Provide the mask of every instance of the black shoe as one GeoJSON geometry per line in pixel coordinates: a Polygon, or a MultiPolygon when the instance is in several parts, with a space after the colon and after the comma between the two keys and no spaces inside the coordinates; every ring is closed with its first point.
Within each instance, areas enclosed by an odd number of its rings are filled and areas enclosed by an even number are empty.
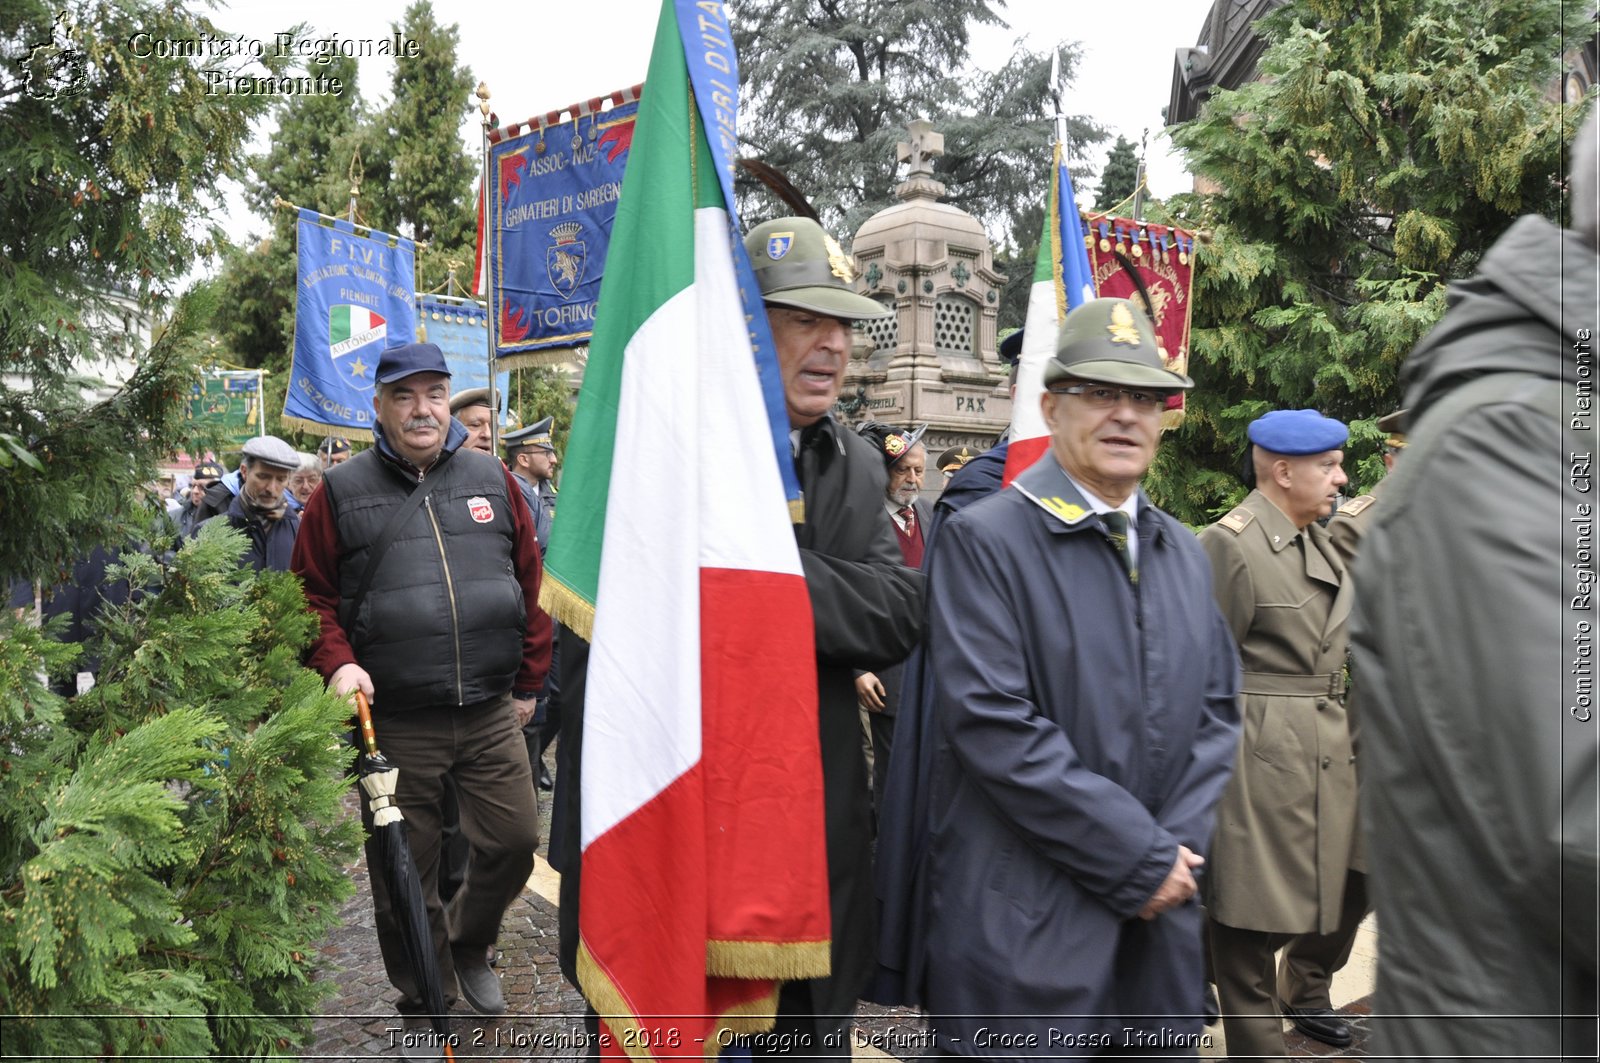
{"type": "Polygon", "coordinates": [[[549,772],[548,768],[541,759],[538,770],[537,779],[537,784],[540,790],[547,791],[553,791],[553,781],[549,772]]]}
{"type": "Polygon", "coordinates": [[[1209,982],[1205,984],[1202,1005],[1202,1015],[1205,1027],[1214,1025],[1220,1020],[1220,1009],[1215,987],[1209,982]]]}
{"type": "Polygon", "coordinates": [[[1347,1047],[1353,1042],[1353,1035],[1349,1025],[1338,1012],[1328,1008],[1298,1008],[1280,1002],[1282,1012],[1299,1032],[1313,1039],[1334,1047],[1347,1047]]]}

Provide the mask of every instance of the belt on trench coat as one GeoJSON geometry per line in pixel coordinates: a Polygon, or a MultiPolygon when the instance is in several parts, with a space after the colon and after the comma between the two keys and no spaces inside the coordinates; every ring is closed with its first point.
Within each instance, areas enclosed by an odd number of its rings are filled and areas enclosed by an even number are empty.
{"type": "Polygon", "coordinates": [[[1345,680],[1342,673],[1303,675],[1257,672],[1243,672],[1241,693],[1257,695],[1311,696],[1327,696],[1341,698],[1345,691],[1345,680]]]}

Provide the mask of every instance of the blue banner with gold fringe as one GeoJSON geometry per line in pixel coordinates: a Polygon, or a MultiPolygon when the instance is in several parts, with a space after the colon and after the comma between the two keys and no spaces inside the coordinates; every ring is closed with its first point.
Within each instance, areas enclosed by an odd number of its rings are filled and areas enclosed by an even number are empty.
{"type": "Polygon", "coordinates": [[[502,358],[586,344],[592,333],[601,280],[638,107],[638,89],[634,87],[490,133],[487,206],[480,220],[480,282],[486,273],[495,351],[502,358]]]}
{"type": "Polygon", "coordinates": [[[416,327],[414,242],[301,208],[298,223],[298,266],[293,357],[282,419],[288,424],[310,432],[369,433],[373,422],[372,399],[376,367],[384,347],[413,341],[416,327]]]}

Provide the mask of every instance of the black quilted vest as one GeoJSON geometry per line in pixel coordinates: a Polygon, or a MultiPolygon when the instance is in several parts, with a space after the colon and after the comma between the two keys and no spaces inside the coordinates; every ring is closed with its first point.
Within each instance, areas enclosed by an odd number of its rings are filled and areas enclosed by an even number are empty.
{"type": "MultiPolygon", "coordinates": [[[[513,518],[505,471],[497,458],[462,448],[435,465],[429,475],[440,479],[422,506],[410,516],[381,560],[358,614],[344,617],[345,629],[358,661],[371,675],[375,691],[374,708],[384,712],[474,704],[509,693],[520,668],[527,609],[513,566],[513,518]]],[[[373,448],[327,471],[324,483],[339,534],[341,602],[347,606],[354,595],[374,543],[416,485],[403,470],[373,448]]]]}

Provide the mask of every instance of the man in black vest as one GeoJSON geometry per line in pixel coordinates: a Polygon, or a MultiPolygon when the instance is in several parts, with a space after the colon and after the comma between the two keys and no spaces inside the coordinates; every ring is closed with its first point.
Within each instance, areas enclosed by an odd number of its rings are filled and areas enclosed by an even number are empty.
{"type": "MultiPolygon", "coordinates": [[[[536,796],[519,726],[531,716],[549,666],[551,623],[536,606],[541,568],[531,514],[505,467],[493,457],[463,446],[467,434],[449,413],[449,370],[437,345],[414,343],[385,350],[376,371],[374,447],[329,470],[323,486],[307,504],[292,563],[323,626],[308,659],[340,695],[360,690],[371,699],[379,746],[400,772],[396,800],[410,827],[410,842],[427,901],[447,999],[453,974],[468,1002],[480,1013],[500,1014],[507,1008],[497,979],[484,957],[531,870],[537,839],[536,796]],[[445,909],[438,897],[440,802],[446,774],[454,778],[473,855],[466,881],[445,909]]],[[[402,950],[391,899],[379,874],[372,881],[380,945],[407,1026],[424,1027],[420,994],[402,950]]]]}

